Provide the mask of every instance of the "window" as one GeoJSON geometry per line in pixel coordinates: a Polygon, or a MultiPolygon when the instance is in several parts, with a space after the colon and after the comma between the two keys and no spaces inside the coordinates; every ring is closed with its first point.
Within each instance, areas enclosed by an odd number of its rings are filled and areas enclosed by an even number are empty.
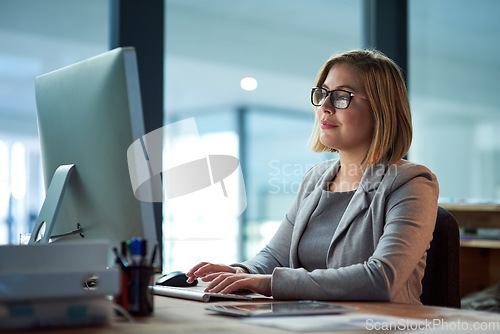
{"type": "Polygon", "coordinates": [[[427,165],[437,176],[440,184],[440,195],[443,201],[483,201],[500,200],[500,174],[497,169],[500,164],[500,138],[497,133],[500,128],[500,113],[497,100],[500,83],[497,77],[500,68],[498,36],[500,32],[500,22],[497,18],[497,14],[500,10],[500,2],[492,0],[481,0],[473,2],[462,0],[410,0],[409,5],[409,89],[415,133],[410,155],[411,160],[427,165]]]}
{"type": "Polygon", "coordinates": [[[36,119],[36,111],[34,87],[35,77],[106,51],[108,44],[108,2],[99,0],[77,1],[55,0],[40,1],[32,0],[20,0],[16,1],[0,0],[0,72],[0,244],[18,243],[20,233],[30,232],[38,215],[44,195],[36,119]]]}
{"type": "MultiPolygon", "coordinates": [[[[239,158],[239,139],[237,127],[237,115],[229,109],[220,108],[216,110],[204,110],[204,113],[193,118],[174,119],[170,118],[165,132],[167,137],[164,155],[164,174],[163,181],[166,188],[166,199],[164,203],[164,219],[163,230],[164,252],[164,271],[187,270],[196,263],[202,261],[211,261],[219,263],[230,263],[234,261],[238,252],[239,232],[239,206],[246,203],[239,203],[246,200],[245,196],[241,197],[240,189],[245,185],[236,178],[239,170],[231,171],[224,176],[232,177],[231,182],[224,180],[224,190],[221,184],[215,182],[208,186],[200,187],[190,193],[170,199],[168,193],[169,184],[164,175],[173,167],[190,169],[184,182],[188,183],[195,179],[197,174],[204,174],[207,170],[189,167],[190,163],[200,160],[210,161],[210,155],[224,155],[239,158]]],[[[213,174],[218,172],[209,167],[210,180],[214,180],[213,174]]]]}
{"type": "Polygon", "coordinates": [[[0,142],[0,191],[0,244],[17,244],[21,234],[29,233],[31,230],[37,217],[43,196],[40,171],[40,159],[38,147],[35,141],[30,141],[25,139],[15,140],[9,139],[4,137],[0,142]]]}
{"type": "Polygon", "coordinates": [[[215,2],[200,0],[166,0],[166,41],[165,97],[167,122],[195,117],[202,138],[221,139],[230,146],[237,145],[246,188],[247,208],[239,218],[222,221],[212,221],[198,231],[184,228],[187,220],[166,215],[164,230],[168,230],[164,245],[165,271],[186,269],[200,260],[230,263],[251,257],[270,239],[289,208],[304,174],[313,164],[332,156],[315,153],[309,150],[308,140],[313,128],[314,116],[309,93],[319,69],[331,55],[362,46],[362,1],[242,0],[219,0],[215,2]],[[246,77],[256,78],[257,88],[252,91],[242,90],[239,82],[246,77]],[[207,230],[207,241],[196,240],[201,232],[207,230]]]}
{"type": "Polygon", "coordinates": [[[333,155],[314,153],[309,148],[308,139],[312,132],[314,121],[313,107],[308,113],[290,111],[285,113],[269,108],[249,108],[245,116],[245,156],[248,205],[244,215],[245,219],[243,234],[244,238],[243,251],[243,257],[248,258],[257,253],[272,237],[288,211],[297,192],[303,176],[314,165],[328,158],[333,158],[333,155]]]}

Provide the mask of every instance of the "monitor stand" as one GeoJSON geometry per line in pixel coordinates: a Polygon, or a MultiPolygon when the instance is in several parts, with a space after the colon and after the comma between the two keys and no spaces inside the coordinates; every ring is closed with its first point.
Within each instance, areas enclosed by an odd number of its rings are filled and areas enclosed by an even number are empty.
{"type": "Polygon", "coordinates": [[[77,224],[77,229],[73,231],[60,235],[54,236],[51,235],[58,213],[70,176],[75,168],[75,164],[68,164],[66,165],[60,165],[56,170],[51,181],[46,193],[46,196],[29,241],[30,244],[39,243],[49,243],[50,239],[79,233],[83,236],[83,230],[79,224],[77,224]],[[40,234],[45,226],[45,231],[42,236],[40,234]]]}

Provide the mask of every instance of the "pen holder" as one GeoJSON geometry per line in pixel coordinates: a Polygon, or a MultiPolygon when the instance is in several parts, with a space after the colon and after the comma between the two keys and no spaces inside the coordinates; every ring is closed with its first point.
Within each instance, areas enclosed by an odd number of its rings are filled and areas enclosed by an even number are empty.
{"type": "Polygon", "coordinates": [[[131,315],[138,316],[146,316],[152,314],[154,307],[152,286],[153,284],[154,267],[150,266],[128,266],[123,268],[122,277],[122,294],[121,296],[122,306],[129,311],[131,315]]]}

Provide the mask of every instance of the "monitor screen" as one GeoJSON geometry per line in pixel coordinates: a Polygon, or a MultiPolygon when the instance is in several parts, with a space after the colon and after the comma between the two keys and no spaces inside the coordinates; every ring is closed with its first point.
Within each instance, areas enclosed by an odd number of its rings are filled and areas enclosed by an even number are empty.
{"type": "MultiPolygon", "coordinates": [[[[144,238],[147,242],[149,250],[157,243],[152,202],[142,202],[135,198],[130,179],[127,160],[127,149],[135,140],[145,135],[135,48],[127,47],[116,49],[36,78],[35,85],[38,125],[44,178],[47,195],[40,214],[50,206],[57,214],[50,227],[46,229],[54,242],[95,239],[107,239],[112,247],[119,247],[121,242],[136,237],[144,238]],[[62,191],[52,191],[49,186],[56,170],[60,165],[75,165],[62,191]],[[81,227],[80,233],[70,233],[81,227]]],[[[45,217],[39,217],[34,230],[41,224],[45,217]]],[[[114,255],[110,253],[110,263],[114,262],[114,255]]]]}

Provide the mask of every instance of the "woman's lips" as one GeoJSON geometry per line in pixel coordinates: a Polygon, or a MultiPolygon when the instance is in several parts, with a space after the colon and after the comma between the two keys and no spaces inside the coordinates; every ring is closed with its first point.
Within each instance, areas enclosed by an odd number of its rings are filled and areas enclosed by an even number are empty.
{"type": "Polygon", "coordinates": [[[321,120],[321,129],[329,129],[337,127],[338,125],[335,124],[327,120],[321,120]]]}

